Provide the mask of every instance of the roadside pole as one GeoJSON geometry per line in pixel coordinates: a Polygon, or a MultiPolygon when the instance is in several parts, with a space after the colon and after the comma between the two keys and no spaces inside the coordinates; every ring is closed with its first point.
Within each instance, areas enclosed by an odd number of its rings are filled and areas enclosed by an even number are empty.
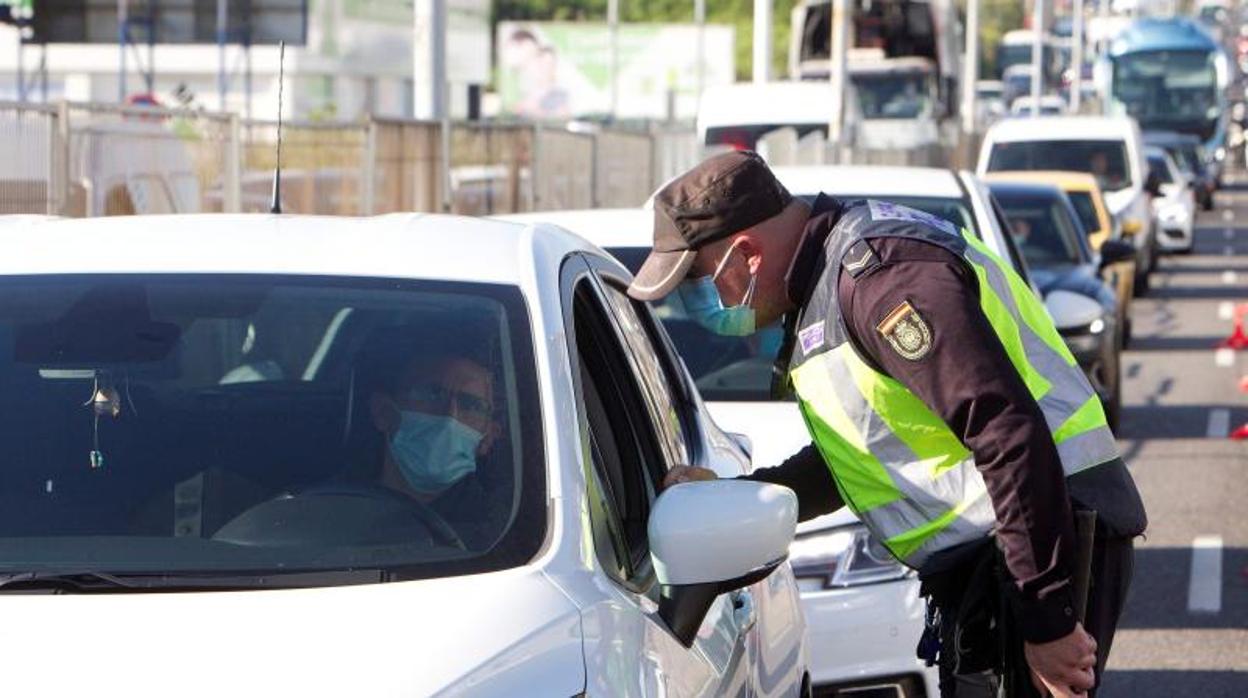
{"type": "Polygon", "coordinates": [[[619,0],[608,0],[609,54],[610,89],[610,113],[613,119],[616,115],[618,107],[619,47],[619,0]]]}
{"type": "Polygon", "coordinates": [[[752,77],[754,83],[765,83],[771,80],[772,33],[773,18],[772,7],[772,0],[754,0],[752,77]]]}
{"type": "Polygon", "coordinates": [[[118,0],[118,8],[117,12],[119,56],[118,77],[118,104],[124,104],[126,100],[126,75],[127,71],[126,58],[126,45],[128,41],[128,33],[127,29],[128,17],[127,0],[118,0]]]}
{"type": "Polygon", "coordinates": [[[967,0],[967,12],[963,77],[962,104],[961,108],[963,132],[969,135],[974,133],[976,126],[976,84],[978,80],[979,58],[979,0],[967,0]]]}
{"type": "Polygon", "coordinates": [[[828,143],[837,155],[835,162],[843,165],[843,154],[847,152],[844,146],[845,130],[844,126],[847,73],[847,57],[849,40],[850,0],[831,0],[832,8],[829,65],[829,82],[832,93],[832,105],[828,131],[828,143]]]}
{"type": "Polygon", "coordinates": [[[447,115],[447,104],[446,35],[447,23],[446,0],[415,0],[414,7],[414,110],[417,119],[440,120],[447,115]]]}
{"type": "Polygon", "coordinates": [[[696,112],[705,88],[705,35],[706,15],[705,0],[695,0],[694,7],[695,22],[697,26],[697,41],[696,54],[697,58],[696,75],[696,95],[694,108],[696,112]]]}
{"type": "Polygon", "coordinates": [[[1072,62],[1074,69],[1074,73],[1071,84],[1070,112],[1078,114],[1081,108],[1082,94],[1082,72],[1084,56],[1084,0],[1073,0],[1072,53],[1072,62]]]}
{"type": "Polygon", "coordinates": [[[1033,20],[1032,25],[1033,35],[1032,56],[1033,68],[1031,92],[1032,102],[1031,114],[1034,118],[1039,115],[1039,104],[1043,91],[1044,68],[1043,63],[1044,53],[1043,49],[1045,36],[1044,11],[1044,0],[1033,0],[1034,4],[1033,20]]]}

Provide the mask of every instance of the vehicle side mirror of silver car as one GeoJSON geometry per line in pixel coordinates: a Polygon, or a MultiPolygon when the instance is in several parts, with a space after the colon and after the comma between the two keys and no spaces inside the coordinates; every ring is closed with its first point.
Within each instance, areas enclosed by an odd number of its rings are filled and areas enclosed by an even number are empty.
{"type": "Polygon", "coordinates": [[[763,580],[784,562],[795,533],[798,507],[795,492],[782,486],[745,480],[726,479],[676,485],[665,490],[656,501],[648,523],[648,533],[654,570],[661,587],[658,614],[671,632],[686,648],[691,646],[704,619],[716,597],[763,580]]]}
{"type": "Polygon", "coordinates": [[[1152,196],[1156,197],[1161,195],[1161,180],[1158,174],[1150,168],[1147,175],[1144,188],[1152,196]]]}
{"type": "Polygon", "coordinates": [[[1122,240],[1111,239],[1103,242],[1099,251],[1100,257],[1100,265],[1102,269],[1111,265],[1132,260],[1135,256],[1136,250],[1133,244],[1122,240]]]}

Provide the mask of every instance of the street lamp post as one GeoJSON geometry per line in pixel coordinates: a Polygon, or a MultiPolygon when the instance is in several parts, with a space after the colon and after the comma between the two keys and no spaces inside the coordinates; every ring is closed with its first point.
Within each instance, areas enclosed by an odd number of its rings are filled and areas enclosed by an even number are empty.
{"type": "Polygon", "coordinates": [[[974,133],[976,126],[976,83],[978,79],[979,57],[979,0],[967,0],[967,21],[965,41],[965,52],[963,76],[962,112],[963,133],[970,134],[974,133]]]}
{"type": "Polygon", "coordinates": [[[849,39],[850,0],[831,0],[831,35],[829,45],[829,81],[832,94],[832,102],[828,133],[828,143],[838,154],[844,152],[847,69],[847,59],[849,39]]]}
{"type": "Polygon", "coordinates": [[[753,31],[753,56],[752,75],[754,83],[766,83],[771,79],[770,68],[772,52],[772,0],[754,0],[753,31]]]}
{"type": "Polygon", "coordinates": [[[1082,74],[1084,50],[1084,0],[1073,0],[1072,44],[1072,61],[1074,72],[1071,83],[1070,112],[1078,114],[1081,108],[1082,92],[1082,74]]]}
{"type": "Polygon", "coordinates": [[[1039,105],[1043,90],[1044,68],[1043,64],[1044,54],[1043,50],[1045,33],[1045,23],[1044,0],[1033,0],[1034,4],[1033,23],[1032,67],[1033,69],[1031,91],[1032,103],[1031,115],[1034,117],[1039,115],[1039,105]]]}

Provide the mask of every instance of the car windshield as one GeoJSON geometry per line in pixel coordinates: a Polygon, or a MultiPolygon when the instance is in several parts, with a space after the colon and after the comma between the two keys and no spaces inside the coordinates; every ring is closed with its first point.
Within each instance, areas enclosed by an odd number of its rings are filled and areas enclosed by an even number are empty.
{"type": "Polygon", "coordinates": [[[1009,222],[1012,234],[1021,249],[1028,266],[1037,269],[1051,269],[1081,264],[1077,239],[1082,230],[1076,230],[1063,201],[1059,198],[1028,192],[994,187],[993,192],[1000,204],[1009,222]]]}
{"type": "Polygon", "coordinates": [[[1217,72],[1212,51],[1156,51],[1130,54],[1116,58],[1113,65],[1113,111],[1130,115],[1145,129],[1169,130],[1193,134],[1205,141],[1214,135],[1222,111],[1218,102],[1217,72]]]}
{"type": "Polygon", "coordinates": [[[1086,232],[1090,234],[1101,232],[1101,226],[1094,201],[1091,192],[1066,192],[1072,203],[1086,232]]]}
{"type": "Polygon", "coordinates": [[[1150,155],[1148,158],[1148,163],[1151,170],[1157,176],[1158,180],[1161,184],[1173,184],[1174,180],[1171,174],[1170,168],[1165,158],[1160,156],[1150,155]]]}
{"type": "Polygon", "coordinates": [[[866,73],[851,76],[851,80],[858,97],[863,119],[913,119],[931,115],[932,99],[929,76],[919,73],[866,73]]]}
{"type": "Polygon", "coordinates": [[[998,71],[1003,72],[1008,68],[1016,65],[1032,64],[1033,50],[1032,44],[1027,44],[1003,44],[999,45],[997,53],[997,67],[998,71]]]}
{"type": "Polygon", "coordinates": [[[1093,174],[1104,191],[1116,191],[1134,186],[1127,158],[1126,145],[1120,140],[1038,140],[1034,141],[1001,142],[993,145],[987,171],[1015,171],[1048,170],[1083,172],[1093,174]]]}
{"type": "MultiPolygon", "coordinates": [[[[673,293],[655,305],[655,311],[695,380],[700,393],[708,401],[771,401],[772,370],[783,340],[783,329],[778,325],[765,328],[748,337],[721,336],[705,330],[688,316],[678,294],[673,293]]],[[[886,200],[945,218],[960,227],[976,230],[971,213],[960,199],[916,197],[890,197],[886,200]]],[[[646,247],[618,247],[607,250],[633,273],[637,273],[650,250],[646,247]]],[[[815,196],[798,196],[809,203],[815,196]]]]}
{"type": "Polygon", "coordinates": [[[0,399],[5,402],[0,437],[5,467],[0,474],[0,574],[87,572],[159,579],[161,586],[203,584],[310,586],[446,576],[515,567],[533,556],[544,538],[544,466],[533,353],[523,297],[515,285],[304,277],[188,275],[14,276],[0,281],[0,399]]]}

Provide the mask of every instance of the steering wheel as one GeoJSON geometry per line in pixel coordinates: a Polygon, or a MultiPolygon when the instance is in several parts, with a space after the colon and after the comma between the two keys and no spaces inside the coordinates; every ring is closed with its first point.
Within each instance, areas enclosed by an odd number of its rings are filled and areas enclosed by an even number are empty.
{"type": "Polygon", "coordinates": [[[403,505],[428,529],[439,542],[467,551],[467,546],[452,526],[433,508],[429,505],[409,497],[377,483],[367,482],[354,482],[350,483],[334,483],[317,485],[291,493],[294,497],[332,495],[341,495],[363,497],[386,503],[403,505]]]}

